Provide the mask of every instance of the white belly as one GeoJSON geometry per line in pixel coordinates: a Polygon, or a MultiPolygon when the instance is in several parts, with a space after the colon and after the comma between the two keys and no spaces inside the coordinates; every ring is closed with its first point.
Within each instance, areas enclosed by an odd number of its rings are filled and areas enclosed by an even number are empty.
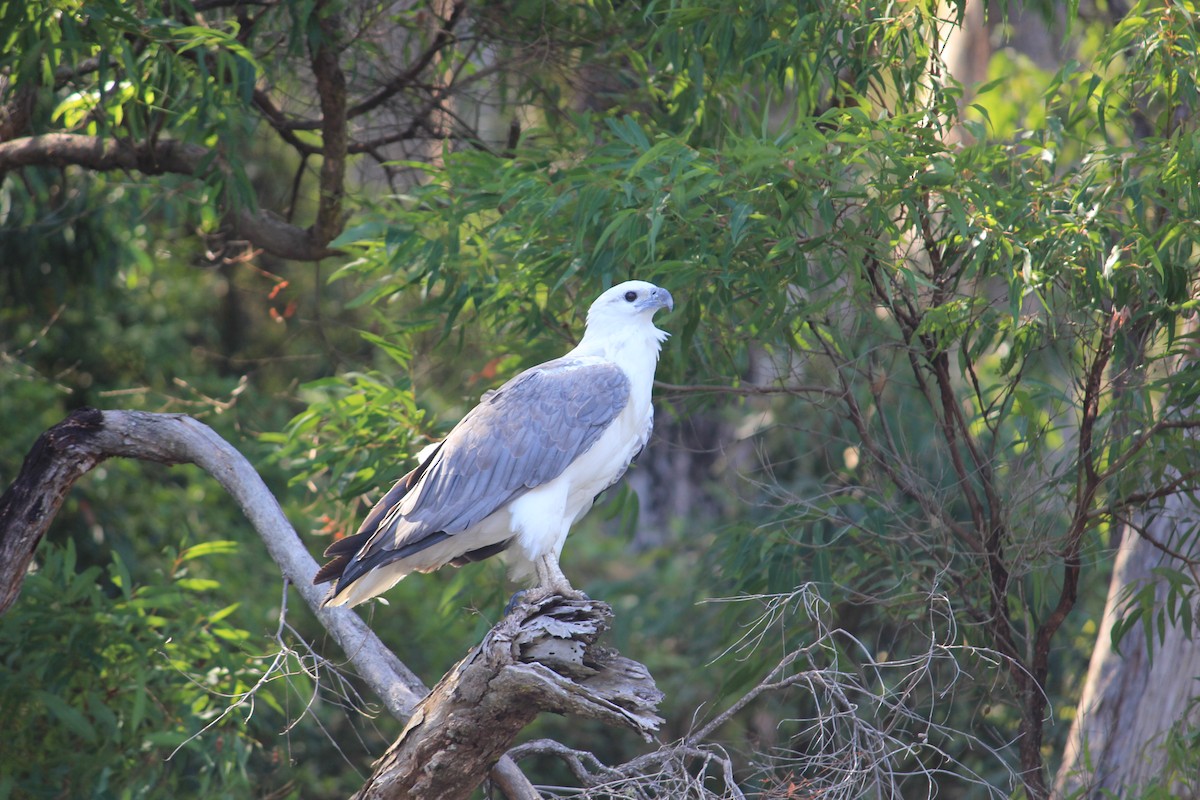
{"type": "Polygon", "coordinates": [[[549,553],[559,554],[571,525],[589,510],[596,497],[620,478],[627,469],[632,459],[644,446],[649,436],[653,410],[648,403],[640,409],[630,405],[610,426],[590,449],[574,461],[556,478],[529,491],[510,505],[512,530],[517,535],[508,557],[515,577],[524,577],[534,560],[549,553]]]}

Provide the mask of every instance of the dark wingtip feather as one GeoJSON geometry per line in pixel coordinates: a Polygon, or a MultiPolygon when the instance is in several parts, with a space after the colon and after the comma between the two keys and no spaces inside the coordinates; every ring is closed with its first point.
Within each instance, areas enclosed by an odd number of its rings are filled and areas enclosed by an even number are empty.
{"type": "Polygon", "coordinates": [[[318,570],[313,580],[314,585],[318,585],[335,580],[341,577],[349,563],[359,551],[369,538],[370,534],[361,533],[339,539],[331,543],[323,553],[323,557],[331,559],[318,570]]]}
{"type": "MultiPolygon", "coordinates": [[[[316,585],[342,579],[346,569],[361,550],[369,544],[370,540],[387,514],[396,506],[420,479],[428,468],[441,445],[439,445],[420,465],[398,481],[372,509],[364,520],[357,533],[332,542],[323,553],[323,557],[332,559],[318,570],[313,581],[316,585]]],[[[363,570],[357,570],[351,580],[360,576],[363,570]]]]}
{"type": "Polygon", "coordinates": [[[351,559],[351,555],[340,555],[323,565],[317,572],[313,580],[313,585],[318,585],[336,580],[340,578],[351,559]]]}
{"type": "Polygon", "coordinates": [[[366,540],[371,535],[368,533],[360,533],[335,540],[327,547],[323,554],[324,557],[330,558],[341,555],[352,555],[360,549],[364,545],[366,540]]]}

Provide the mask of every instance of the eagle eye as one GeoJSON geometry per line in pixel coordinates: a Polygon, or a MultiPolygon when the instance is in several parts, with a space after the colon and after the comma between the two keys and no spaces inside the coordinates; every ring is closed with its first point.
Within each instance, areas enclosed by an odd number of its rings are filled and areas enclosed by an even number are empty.
{"type": "Polygon", "coordinates": [[[624,298],[627,302],[633,302],[637,299],[638,295],[635,291],[629,291],[625,293],[624,298]]]}

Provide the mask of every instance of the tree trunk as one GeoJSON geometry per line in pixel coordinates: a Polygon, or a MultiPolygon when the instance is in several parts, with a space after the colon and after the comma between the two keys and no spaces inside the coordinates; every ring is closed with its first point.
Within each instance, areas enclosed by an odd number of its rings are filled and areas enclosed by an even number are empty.
{"type": "MultiPolygon", "coordinates": [[[[1193,764],[1190,775],[1169,775],[1164,740],[1172,730],[1186,724],[1200,724],[1196,679],[1200,672],[1200,640],[1168,619],[1162,637],[1156,636],[1152,651],[1145,637],[1145,628],[1140,623],[1123,635],[1118,653],[1111,645],[1112,625],[1121,617],[1128,594],[1149,582],[1157,583],[1155,613],[1162,610],[1169,585],[1153,572],[1157,568],[1185,569],[1184,565],[1127,527],[1116,561],[1107,602],[1080,702],[1055,785],[1055,797],[1082,796],[1090,798],[1135,796],[1138,790],[1153,782],[1169,790],[1174,798],[1199,798],[1200,788],[1193,764]]],[[[1194,536],[1187,538],[1196,522],[1191,498],[1172,497],[1163,512],[1146,529],[1156,542],[1180,546],[1174,531],[1180,532],[1192,557],[1200,551],[1194,536]]]]}

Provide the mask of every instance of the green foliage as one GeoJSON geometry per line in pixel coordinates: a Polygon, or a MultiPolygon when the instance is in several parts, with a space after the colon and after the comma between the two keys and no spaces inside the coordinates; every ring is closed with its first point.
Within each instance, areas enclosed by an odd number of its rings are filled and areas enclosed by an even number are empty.
{"type": "MultiPolygon", "coordinates": [[[[923,36],[933,22],[917,7],[900,17],[844,16],[816,7],[784,21],[769,4],[748,15],[725,14],[720,4],[673,7],[651,40],[666,57],[658,103],[624,116],[579,119],[579,139],[544,147],[535,130],[513,154],[453,153],[438,176],[374,223],[342,241],[360,256],[340,273],[367,286],[363,301],[384,306],[420,286],[425,314],[441,313],[450,323],[471,311],[471,325],[519,345],[549,318],[572,320],[599,288],[633,275],[666,284],[679,300],[661,374],[672,383],[737,384],[757,357],[770,363],[778,396],[743,408],[775,419],[760,439],[761,480],[773,502],[726,506],[730,519],[705,565],[716,576],[707,591],[785,592],[807,578],[820,580],[838,602],[890,598],[854,613],[857,623],[890,629],[912,611],[896,588],[952,585],[965,619],[990,620],[974,638],[1022,664],[1034,639],[1055,634],[1079,593],[1079,563],[1101,559],[1110,527],[1146,500],[1145,484],[1171,486],[1157,501],[1195,481],[1200,452],[1170,432],[1195,425],[1190,407],[1178,403],[1192,383],[1171,366],[1194,338],[1179,326],[1194,304],[1195,198],[1195,127],[1160,114],[1146,136],[1141,112],[1119,116],[1106,97],[1139,97],[1149,115],[1172,90],[1172,58],[1191,38],[1183,15],[1164,26],[1120,25],[1089,66],[1067,65],[1043,89],[1044,127],[1010,136],[989,130],[990,111],[962,123],[963,143],[948,142],[962,89],[942,78],[923,36]],[[801,98],[796,111],[773,119],[758,102],[785,95],[801,98]],[[1140,37],[1138,77],[1121,70],[1130,42],[1140,37]],[[862,51],[820,30],[862,37],[862,51]],[[790,395],[834,400],[817,408],[790,395]],[[753,82],[753,100],[735,90],[753,82]],[[824,388],[790,391],[793,382],[824,388]]],[[[1084,668],[1058,652],[1022,667],[1054,683],[1084,668]]],[[[975,702],[1016,702],[1024,676],[1019,670],[975,702]]],[[[1191,591],[1188,574],[1177,573],[1175,620],[1191,591]]],[[[986,88],[993,107],[1019,105],[996,84],[986,88]]],[[[992,717],[1000,727],[1016,723],[1017,710],[992,717]]],[[[681,413],[707,413],[669,396],[681,413]]],[[[411,342],[401,326],[384,338],[411,342]]],[[[531,348],[520,364],[548,354],[531,348]]]]}
{"type": "Polygon", "coordinates": [[[1144,636],[1138,644],[1147,648],[1149,661],[1153,662],[1157,643],[1165,640],[1167,628],[1177,629],[1183,637],[1190,639],[1194,634],[1195,611],[1198,607],[1198,592],[1194,576],[1180,570],[1167,567],[1157,567],[1151,571],[1155,580],[1126,586],[1119,600],[1121,615],[1111,631],[1112,647],[1119,650],[1122,641],[1130,630],[1140,625],[1144,636]]]}
{"type": "Polygon", "coordinates": [[[75,797],[116,798],[164,794],[179,796],[237,797],[291,780],[286,771],[270,778],[274,731],[264,718],[283,713],[268,692],[259,697],[275,705],[275,713],[263,711],[254,726],[228,725],[194,738],[229,703],[228,696],[246,691],[260,669],[245,649],[252,634],[235,626],[237,604],[221,608],[212,602],[219,582],[192,576],[192,561],[237,551],[232,542],[211,542],[180,552],[168,581],[135,586],[124,561],[79,569],[74,546],[44,548],[39,570],[26,579],[20,604],[0,619],[0,649],[5,655],[0,677],[0,707],[11,724],[0,758],[0,793],[5,797],[75,797]],[[47,753],[69,754],[69,758],[46,758],[47,753]]]}
{"type": "MultiPolygon", "coordinates": [[[[133,5],[117,0],[84,3],[8,1],[0,3],[0,67],[15,91],[31,93],[40,112],[49,114],[49,130],[137,140],[166,136],[211,145],[220,142],[231,150],[248,143],[247,115],[258,71],[254,58],[239,39],[237,21],[230,19],[202,25],[182,24],[192,4],[167,0],[133,5]]],[[[207,188],[200,190],[199,200],[229,192],[243,205],[254,205],[248,179],[237,167],[230,173],[207,169],[207,188]]]]}
{"type": "MultiPolygon", "coordinates": [[[[580,333],[587,304],[604,287],[630,276],[658,281],[677,297],[659,377],[660,431],[718,430],[696,456],[702,502],[663,524],[656,546],[630,556],[623,534],[673,500],[669,485],[640,498],[625,491],[575,531],[564,555],[567,572],[618,610],[614,644],[651,667],[667,695],[673,735],[687,734],[694,709],[723,705],[763,677],[784,651],[822,638],[810,629],[713,661],[758,618],[743,605],[696,603],[733,594],[788,596],[805,585],[868,653],[833,649],[821,669],[883,663],[929,647],[930,597],[950,597],[957,661],[911,695],[962,739],[946,737],[939,793],[965,796],[1023,769],[1032,791],[1045,766],[971,744],[1045,736],[1053,755],[1067,726],[1042,730],[1042,697],[1069,708],[1090,652],[1068,642],[1101,615],[1111,536],[1131,518],[1150,519],[1171,497],[1200,489],[1194,326],[1200,181],[1193,5],[1142,1],[1115,24],[1070,13],[1072,60],[1047,70],[1010,51],[995,54],[984,86],[958,86],[942,56],[950,10],[929,3],[698,1],[638,4],[514,2],[471,9],[472,25],[505,71],[497,106],[527,123],[512,146],[461,140],[423,161],[388,165],[423,177],[389,197],[367,186],[336,246],[349,255],[319,269],[192,266],[200,248],[177,243],[177,229],[215,231],[230,206],[253,204],[248,155],[267,151],[249,112],[256,78],[305,94],[295,67],[325,34],[319,4],[291,3],[261,9],[278,49],[250,52],[236,15],[183,26],[187,3],[120,4],[0,3],[0,74],[37,94],[45,129],[137,138],[152,132],[214,147],[235,166],[195,182],[68,178],[39,170],[2,183],[6,295],[0,307],[0,432],[23,445],[71,405],[108,401],[202,412],[262,466],[304,532],[351,533],[364,508],[483,393],[523,367],[560,354],[580,333]],[[545,43],[545,75],[518,57],[531,41],[545,43]],[[603,87],[590,96],[579,86],[599,73],[603,87]]],[[[265,733],[223,730],[221,754],[203,737],[163,766],[160,745],[195,731],[215,708],[211,694],[178,678],[205,665],[238,686],[251,675],[243,638],[274,622],[276,576],[214,489],[184,476],[151,487],[139,467],[108,465],[75,495],[19,606],[0,621],[0,635],[23,655],[4,696],[61,755],[114,736],[124,779],[104,778],[100,755],[73,763],[45,756],[41,792],[86,784],[212,793],[264,786],[265,733]],[[183,577],[168,551],[186,541],[239,540],[238,587],[204,557],[183,577]],[[127,687],[141,681],[163,700],[136,713],[127,687]],[[239,600],[242,634],[210,612],[239,600]]],[[[405,661],[435,680],[501,609],[506,589],[497,566],[406,579],[369,616],[405,661]]],[[[1136,591],[1114,636],[1141,624],[1153,646],[1169,624],[1192,628],[1196,587],[1190,571],[1160,570],[1160,583],[1136,591]]],[[[310,788],[338,795],[355,782],[318,733],[298,729],[291,744],[313,755],[310,788]]],[[[722,735],[736,752],[810,709],[794,697],[785,708],[764,703],[722,735]]],[[[405,59],[416,58],[431,39],[423,8],[359,8],[392,21],[405,59]]],[[[391,40],[362,38],[343,51],[357,81],[382,82],[391,40]]],[[[601,731],[543,721],[542,730],[616,759],[636,754],[601,731]]],[[[493,66],[460,42],[442,54],[446,71],[482,82],[493,66]]],[[[1185,551],[1198,534],[1190,521],[1169,545],[1185,551]]],[[[1185,765],[1195,740],[1180,736],[1171,757],[1185,765]]],[[[33,739],[22,739],[12,763],[29,763],[33,739]]],[[[793,776],[780,767],[767,782],[784,788],[793,776]]]]}

